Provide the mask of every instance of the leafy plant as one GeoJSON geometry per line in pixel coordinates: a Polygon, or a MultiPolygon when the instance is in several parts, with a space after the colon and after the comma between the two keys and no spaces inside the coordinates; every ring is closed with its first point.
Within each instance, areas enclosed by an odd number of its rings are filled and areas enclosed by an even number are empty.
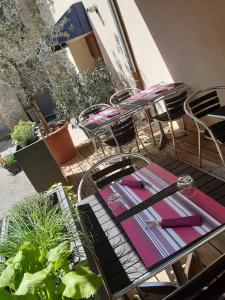
{"type": "Polygon", "coordinates": [[[15,126],[11,135],[11,137],[14,143],[21,146],[22,147],[24,147],[35,141],[37,138],[37,134],[35,128],[35,122],[28,121],[24,121],[20,120],[18,124],[15,126]]]}
{"type": "Polygon", "coordinates": [[[13,154],[9,154],[4,157],[1,157],[0,155],[0,165],[5,168],[10,166],[16,163],[16,159],[14,158],[13,154]]]}
{"type": "Polygon", "coordinates": [[[102,282],[101,277],[93,273],[88,267],[85,262],[82,262],[77,265],[71,271],[67,259],[72,251],[71,246],[69,241],[65,241],[49,251],[45,257],[40,254],[43,252],[41,248],[37,248],[29,242],[25,242],[14,257],[7,261],[6,267],[1,274],[0,279],[0,299],[8,300],[12,299],[31,300],[52,300],[75,299],[87,299],[96,293],[100,287],[102,282]]]}
{"type": "Polygon", "coordinates": [[[36,248],[41,247],[42,255],[45,256],[48,250],[57,245],[61,242],[69,239],[70,235],[66,229],[66,225],[68,221],[66,212],[62,213],[57,203],[53,207],[52,201],[50,196],[45,194],[36,194],[25,199],[22,202],[18,204],[9,212],[8,219],[8,230],[6,236],[0,244],[0,256],[11,257],[15,255],[21,245],[26,241],[32,243],[36,248]]]}
{"type": "MultiPolygon", "coordinates": [[[[2,99],[8,99],[9,97],[7,90],[10,90],[19,97],[18,98],[22,105],[27,105],[32,106],[44,128],[48,130],[48,125],[35,100],[35,97],[43,93],[45,89],[51,89],[51,81],[58,81],[58,75],[68,62],[65,55],[61,52],[57,54],[52,52],[51,48],[58,44],[57,39],[66,35],[62,31],[63,26],[68,20],[66,16],[56,26],[51,12],[53,0],[37,1],[25,1],[5,0],[0,2],[0,34],[1,38],[0,49],[0,85],[7,87],[0,92],[7,91],[0,95],[2,99]]],[[[10,114],[15,117],[11,110],[7,113],[10,114]]],[[[5,100],[6,105],[8,104],[5,100]]]]}
{"type": "Polygon", "coordinates": [[[69,71],[63,73],[60,79],[57,83],[52,90],[52,98],[54,99],[60,117],[64,119],[69,120],[72,118],[76,118],[84,109],[90,106],[101,102],[105,102],[109,101],[110,96],[115,92],[115,82],[113,73],[112,73],[101,59],[96,59],[93,69],[89,69],[81,74],[80,74],[72,67],[69,71]]]}
{"type": "Polygon", "coordinates": [[[83,87],[86,100],[87,98],[88,100],[88,106],[99,103],[104,102],[108,102],[110,97],[114,92],[115,94],[115,80],[114,75],[110,69],[109,69],[101,58],[99,58],[95,60],[93,69],[89,69],[82,74],[83,87]]]}
{"type": "Polygon", "coordinates": [[[77,196],[74,192],[73,190],[73,186],[62,186],[62,184],[60,183],[56,183],[52,185],[49,189],[49,191],[61,186],[63,187],[64,192],[68,195],[71,200],[72,203],[75,204],[77,203],[77,196]]]}

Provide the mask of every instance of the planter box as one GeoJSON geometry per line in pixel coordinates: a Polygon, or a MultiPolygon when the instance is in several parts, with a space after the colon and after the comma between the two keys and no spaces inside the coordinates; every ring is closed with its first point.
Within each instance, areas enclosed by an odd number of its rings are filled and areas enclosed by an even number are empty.
{"type": "Polygon", "coordinates": [[[52,155],[48,147],[42,139],[41,139],[15,152],[14,155],[15,158],[26,175],[38,193],[39,192],[44,192],[49,189],[49,187],[55,183],[60,182],[64,185],[68,184],[67,180],[64,176],[60,167],[52,155]]]}
{"type": "Polygon", "coordinates": [[[6,166],[3,168],[7,169],[10,174],[14,176],[21,172],[22,170],[19,164],[17,162],[9,166],[6,166]]]}

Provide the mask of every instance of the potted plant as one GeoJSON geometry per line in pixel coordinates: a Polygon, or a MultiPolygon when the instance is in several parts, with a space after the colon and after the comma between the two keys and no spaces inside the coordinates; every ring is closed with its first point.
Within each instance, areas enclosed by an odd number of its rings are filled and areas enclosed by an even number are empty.
{"type": "Polygon", "coordinates": [[[95,60],[93,68],[89,69],[82,73],[78,73],[74,68],[70,68],[67,72],[63,73],[60,79],[60,82],[57,83],[52,90],[52,97],[56,104],[59,116],[61,118],[68,121],[72,119],[76,120],[80,113],[86,108],[99,103],[105,102],[109,102],[109,98],[115,91],[115,79],[113,74],[108,68],[105,64],[101,58],[95,60]]]}
{"type": "Polygon", "coordinates": [[[38,136],[38,131],[36,127],[34,122],[28,121],[24,121],[20,120],[18,124],[14,128],[11,135],[12,140],[17,146],[17,150],[14,154],[15,158],[31,182],[35,189],[39,192],[43,192],[48,189],[49,186],[58,181],[66,185],[67,180],[64,176],[60,167],[51,152],[51,151],[40,136],[38,136]]]}
{"type": "Polygon", "coordinates": [[[29,107],[35,112],[42,128],[41,132],[44,140],[48,145],[59,164],[61,164],[73,158],[75,154],[75,148],[68,130],[68,125],[65,121],[55,124],[48,124],[45,119],[35,99],[38,96],[53,88],[53,83],[57,84],[60,80],[59,76],[61,72],[66,72],[66,59],[62,53],[57,55],[51,51],[51,46],[54,46],[57,42],[58,37],[62,35],[62,28],[67,19],[61,21],[55,29],[53,18],[51,21],[51,10],[52,0],[41,1],[43,2],[32,1],[32,5],[27,2],[25,6],[21,1],[8,0],[10,1],[1,1],[0,6],[1,15],[0,30],[1,34],[0,53],[0,79],[7,87],[5,95],[1,95],[3,100],[8,98],[7,90],[10,89],[16,95],[22,107],[29,107]],[[48,18],[44,19],[45,13],[48,14],[48,18]]]}
{"type": "MultiPolygon", "coordinates": [[[[93,273],[89,268],[85,261],[81,261],[76,250],[73,246],[76,238],[80,236],[72,234],[66,228],[71,223],[71,215],[67,214],[67,209],[60,210],[59,199],[52,198],[50,194],[37,194],[23,201],[11,210],[8,217],[8,227],[1,238],[0,251],[0,256],[9,259],[1,265],[0,278],[0,299],[49,300],[78,299],[88,299],[98,291],[101,285],[102,281],[100,276],[93,273]]],[[[76,215],[74,210],[73,217],[73,221],[76,215]]],[[[61,196],[65,200],[65,194],[61,196]]]]}
{"type": "Polygon", "coordinates": [[[13,154],[9,154],[3,157],[0,156],[0,164],[4,169],[8,170],[9,173],[14,176],[21,172],[21,168],[14,157],[14,155],[13,154]]]}

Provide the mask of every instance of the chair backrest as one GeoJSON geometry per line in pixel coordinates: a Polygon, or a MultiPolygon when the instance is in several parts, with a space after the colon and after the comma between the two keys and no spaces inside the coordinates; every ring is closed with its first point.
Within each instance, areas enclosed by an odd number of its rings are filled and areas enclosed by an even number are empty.
{"type": "Polygon", "coordinates": [[[111,131],[114,139],[118,147],[119,146],[127,144],[133,140],[136,136],[136,129],[134,121],[132,116],[121,121],[116,124],[111,126],[111,131]]]}
{"type": "Polygon", "coordinates": [[[189,102],[189,106],[191,111],[197,118],[201,118],[207,115],[207,114],[220,107],[219,99],[216,90],[214,90],[204,93],[198,97],[196,97],[193,101],[189,102]]]}
{"type": "Polygon", "coordinates": [[[225,274],[221,275],[221,274],[225,269],[225,255],[223,255],[213,263],[194,277],[175,291],[163,299],[166,300],[175,300],[180,299],[191,300],[212,299],[216,300],[216,299],[220,300],[225,298],[220,298],[225,291],[225,287],[224,282],[225,278],[225,274]]]}
{"type": "Polygon", "coordinates": [[[86,180],[91,178],[98,189],[103,187],[123,177],[132,173],[137,169],[136,165],[137,161],[141,162],[143,164],[149,164],[151,161],[144,156],[137,154],[123,153],[125,154],[119,154],[110,156],[101,160],[91,167],[84,175],[79,184],[77,192],[78,202],[82,200],[82,193],[84,184],[86,180]]]}
{"type": "Polygon", "coordinates": [[[179,91],[171,94],[163,98],[167,111],[169,119],[173,119],[173,115],[177,115],[182,116],[180,115],[185,115],[184,107],[184,103],[187,98],[187,90],[182,90],[184,91],[179,91]]]}
{"type": "Polygon", "coordinates": [[[110,104],[113,106],[117,106],[123,101],[127,99],[133,95],[141,91],[140,89],[134,88],[126,88],[121,90],[120,90],[113,94],[110,99],[110,104]]]}
{"type": "Polygon", "coordinates": [[[112,107],[108,104],[104,103],[99,103],[101,104],[97,104],[87,108],[83,111],[81,113],[79,116],[79,122],[80,122],[85,119],[86,119],[92,114],[96,114],[101,111],[107,108],[112,107]]]}
{"type": "Polygon", "coordinates": [[[225,86],[216,86],[218,87],[213,87],[203,90],[194,93],[187,98],[184,103],[184,109],[187,115],[191,117],[194,121],[198,129],[201,126],[208,130],[211,135],[213,135],[212,131],[211,131],[207,125],[202,119],[204,117],[211,112],[221,107],[218,95],[218,93],[224,90],[225,93],[225,86]]]}

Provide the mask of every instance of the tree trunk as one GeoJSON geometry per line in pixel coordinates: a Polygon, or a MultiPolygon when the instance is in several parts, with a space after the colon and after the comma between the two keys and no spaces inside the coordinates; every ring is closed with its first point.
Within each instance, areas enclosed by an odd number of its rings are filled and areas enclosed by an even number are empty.
{"type": "Polygon", "coordinates": [[[30,97],[30,102],[37,116],[45,130],[46,131],[48,132],[49,128],[49,126],[42,113],[35,99],[33,98],[35,97],[30,97]]]}

